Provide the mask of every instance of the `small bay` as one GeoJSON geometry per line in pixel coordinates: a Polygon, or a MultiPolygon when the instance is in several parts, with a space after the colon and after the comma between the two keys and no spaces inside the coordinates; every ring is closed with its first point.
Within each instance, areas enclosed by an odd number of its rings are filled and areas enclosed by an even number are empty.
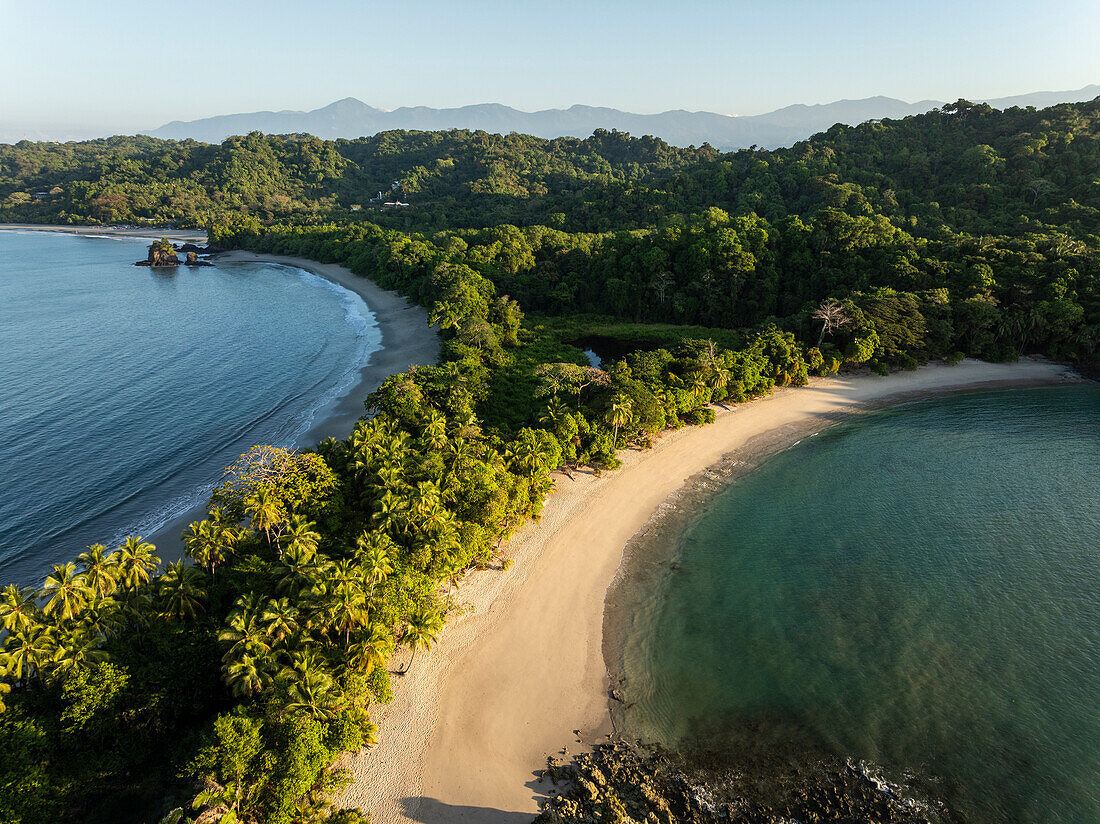
{"type": "Polygon", "coordinates": [[[629,617],[610,665],[621,674],[625,703],[619,711],[625,734],[685,751],[743,746],[747,751],[764,740],[787,753],[828,753],[925,781],[967,823],[1042,822],[1077,824],[1100,821],[1100,511],[1100,386],[1081,385],[1004,391],[940,398],[859,417],[799,442],[711,497],[673,531],[657,530],[664,544],[640,548],[630,563],[651,565],[657,555],[675,562],[635,593],[628,573],[619,599],[629,617]]]}
{"type": "Polygon", "coordinates": [[[84,237],[33,232],[1,232],[0,237],[0,576],[4,582],[37,583],[50,564],[70,560],[91,542],[115,543],[127,534],[147,534],[205,500],[224,467],[255,443],[295,445],[320,410],[350,389],[381,338],[369,309],[358,296],[302,270],[266,263],[223,263],[211,268],[150,269],[131,266],[145,256],[146,242],[129,239],[84,237]]]}

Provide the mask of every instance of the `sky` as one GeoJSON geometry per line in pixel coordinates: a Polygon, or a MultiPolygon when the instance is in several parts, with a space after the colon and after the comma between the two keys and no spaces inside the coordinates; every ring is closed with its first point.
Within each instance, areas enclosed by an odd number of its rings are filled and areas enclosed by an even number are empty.
{"type": "Polygon", "coordinates": [[[379,108],[419,105],[441,108],[493,101],[528,111],[587,103],[641,113],[680,109],[755,115],[794,103],[819,103],[881,95],[910,101],[994,98],[1042,90],[1071,90],[1100,81],[1100,0],[904,0],[695,0],[636,2],[601,0],[389,0],[161,2],[157,0],[0,0],[0,134],[85,136],[148,131],[168,121],[261,110],[314,109],[349,95],[379,108]]]}

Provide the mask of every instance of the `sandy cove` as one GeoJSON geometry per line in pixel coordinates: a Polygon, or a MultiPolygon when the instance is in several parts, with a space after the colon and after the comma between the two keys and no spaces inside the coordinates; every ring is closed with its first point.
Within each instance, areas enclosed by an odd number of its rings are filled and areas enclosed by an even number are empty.
{"type": "Polygon", "coordinates": [[[373,813],[375,824],[455,822],[529,823],[550,785],[537,783],[534,772],[545,767],[547,755],[583,749],[574,731],[587,743],[595,743],[611,731],[608,703],[609,684],[602,649],[605,598],[629,541],[688,480],[755,438],[785,426],[802,431],[816,419],[822,428],[847,414],[946,393],[1076,381],[1076,375],[1063,366],[1030,358],[1011,365],[967,360],[956,366],[932,365],[882,378],[869,376],[812,379],[808,387],[778,390],[773,396],[718,411],[715,424],[666,433],[651,450],[622,452],[623,466],[618,471],[567,477],[559,473],[540,523],[527,525],[505,547],[516,563],[508,572],[487,571],[470,574],[453,597],[461,612],[451,617],[435,649],[416,658],[409,675],[393,677],[395,697],[388,706],[375,708],[374,717],[379,726],[379,746],[344,759],[355,780],[338,801],[373,813]]]}

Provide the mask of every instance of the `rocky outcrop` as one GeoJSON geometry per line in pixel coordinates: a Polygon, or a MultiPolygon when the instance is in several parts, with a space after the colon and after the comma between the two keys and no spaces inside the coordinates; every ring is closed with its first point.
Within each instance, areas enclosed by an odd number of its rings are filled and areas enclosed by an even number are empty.
{"type": "Polygon", "coordinates": [[[160,267],[174,267],[180,265],[176,250],[172,243],[167,239],[162,239],[150,245],[147,259],[143,261],[138,261],[135,265],[141,266],[160,267]]]}
{"type": "Polygon", "coordinates": [[[812,767],[769,777],[768,788],[741,769],[728,769],[703,775],[697,767],[687,768],[679,757],[617,743],[600,745],[593,752],[578,756],[572,764],[564,765],[552,757],[539,782],[570,782],[566,794],[547,799],[535,824],[593,824],[605,822],[620,824],[724,824],[734,821],[744,824],[789,824],[793,821],[844,824],[852,822],[893,822],[909,824],[946,824],[955,820],[942,803],[914,798],[906,787],[890,783],[862,765],[841,761],[816,763],[812,767]]]}
{"type": "Polygon", "coordinates": [[[184,265],[195,267],[213,266],[213,264],[209,262],[199,260],[195,251],[188,251],[186,254],[186,260],[184,265]]]}

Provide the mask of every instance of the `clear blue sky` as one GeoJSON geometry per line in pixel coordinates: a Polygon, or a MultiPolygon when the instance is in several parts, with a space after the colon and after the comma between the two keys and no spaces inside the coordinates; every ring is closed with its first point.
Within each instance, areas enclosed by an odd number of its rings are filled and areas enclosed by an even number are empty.
{"type": "Polygon", "coordinates": [[[746,0],[661,2],[416,0],[160,2],[156,0],[0,0],[0,131],[22,128],[128,132],[151,129],[169,120],[266,109],[312,109],[349,95],[384,109],[413,104],[443,107],[495,101],[526,110],[584,103],[646,113],[675,108],[750,115],[793,103],[816,103],[881,94],[907,100],[999,97],[1032,91],[1074,89],[1100,80],[1100,0],[997,1],[993,0],[746,0]]]}

